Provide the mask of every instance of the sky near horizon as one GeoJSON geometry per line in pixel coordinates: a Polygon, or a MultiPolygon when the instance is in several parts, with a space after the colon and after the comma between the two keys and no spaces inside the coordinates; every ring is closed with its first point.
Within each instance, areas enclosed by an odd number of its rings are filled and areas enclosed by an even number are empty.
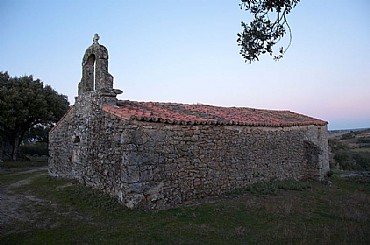
{"type": "Polygon", "coordinates": [[[94,33],[100,33],[99,43],[107,47],[109,54],[109,71],[114,77],[114,87],[125,91],[119,98],[140,101],[174,102],[191,104],[198,103],[225,106],[232,106],[293,111],[328,121],[330,129],[370,128],[370,0],[302,0],[287,18],[293,33],[293,42],[283,59],[275,63],[269,55],[262,56],[258,62],[244,63],[236,43],[237,33],[241,31],[241,21],[250,21],[250,16],[239,7],[240,0],[180,0],[176,1],[162,0],[155,1],[113,0],[102,1],[90,0],[0,0],[0,71],[8,71],[10,76],[32,75],[68,97],[72,105],[77,94],[77,87],[81,77],[81,62],[86,49],[91,45],[94,33]]]}

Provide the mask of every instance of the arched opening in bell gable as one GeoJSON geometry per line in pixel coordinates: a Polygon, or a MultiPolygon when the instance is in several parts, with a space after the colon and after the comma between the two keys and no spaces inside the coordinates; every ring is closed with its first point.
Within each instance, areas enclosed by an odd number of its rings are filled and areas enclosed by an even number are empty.
{"type": "Polygon", "coordinates": [[[94,54],[91,54],[87,59],[86,66],[85,64],[86,78],[86,90],[89,91],[94,91],[96,86],[96,59],[94,54]]]}

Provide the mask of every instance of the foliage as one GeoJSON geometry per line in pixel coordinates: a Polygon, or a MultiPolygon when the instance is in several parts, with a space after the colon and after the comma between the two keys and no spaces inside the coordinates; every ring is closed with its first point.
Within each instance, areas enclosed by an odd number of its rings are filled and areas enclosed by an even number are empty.
{"type": "Polygon", "coordinates": [[[335,154],[334,159],[338,162],[341,169],[346,170],[352,170],[363,171],[365,170],[370,171],[370,152],[366,152],[346,151],[340,151],[335,154]]]}
{"type": "Polygon", "coordinates": [[[366,144],[370,143],[370,138],[359,138],[358,140],[357,138],[357,143],[362,144],[366,144]]]}
{"type": "Polygon", "coordinates": [[[340,140],[336,139],[329,139],[329,144],[335,163],[339,165],[340,169],[345,170],[352,170],[363,171],[365,170],[370,171],[370,148],[366,145],[359,145],[363,142],[367,142],[368,138],[364,138],[356,139],[355,134],[352,132],[344,134],[340,137],[340,140]],[[358,144],[357,148],[353,148],[346,142],[355,142],[358,144]],[[358,151],[359,148],[363,148],[365,151],[358,151]]]}
{"type": "Polygon", "coordinates": [[[47,143],[48,141],[48,134],[51,128],[51,125],[38,124],[30,128],[27,131],[24,136],[22,143],[26,144],[29,143],[43,142],[47,143]]]}
{"type": "Polygon", "coordinates": [[[347,144],[336,139],[330,139],[329,138],[328,143],[330,147],[332,152],[335,153],[339,151],[348,151],[350,149],[348,145],[347,144]]]}
{"type": "Polygon", "coordinates": [[[355,160],[351,151],[338,151],[334,156],[334,160],[338,163],[341,169],[346,170],[357,170],[357,165],[355,160]]]}
{"type": "Polygon", "coordinates": [[[47,156],[48,154],[48,144],[45,142],[35,142],[37,143],[33,143],[25,144],[20,146],[20,154],[23,155],[27,155],[36,156],[34,155],[41,156],[47,156]]]}
{"type": "Polygon", "coordinates": [[[15,160],[19,150],[19,146],[26,132],[31,128],[37,125],[45,127],[49,127],[59,120],[64,114],[68,108],[69,104],[66,96],[59,94],[48,85],[44,85],[39,79],[34,80],[32,76],[10,77],[7,72],[0,72],[0,137],[3,142],[2,147],[2,152],[6,152],[0,158],[15,160]]]}
{"type": "Polygon", "coordinates": [[[351,131],[351,132],[343,134],[341,137],[342,140],[346,140],[355,138],[356,133],[355,135],[355,133],[351,131]]]}
{"type": "Polygon", "coordinates": [[[238,37],[237,42],[241,49],[240,53],[246,62],[259,61],[258,57],[263,54],[267,53],[273,56],[273,46],[277,44],[284,36],[288,29],[289,35],[289,44],[284,48],[283,46],[279,48],[279,54],[274,56],[274,60],[278,60],[281,59],[290,46],[292,39],[292,34],[291,29],[287,21],[287,16],[300,0],[241,0],[240,7],[251,14],[254,19],[248,24],[244,22],[241,23],[243,29],[241,33],[238,33],[238,37]],[[274,15],[275,19],[271,20],[269,15],[274,15]]]}

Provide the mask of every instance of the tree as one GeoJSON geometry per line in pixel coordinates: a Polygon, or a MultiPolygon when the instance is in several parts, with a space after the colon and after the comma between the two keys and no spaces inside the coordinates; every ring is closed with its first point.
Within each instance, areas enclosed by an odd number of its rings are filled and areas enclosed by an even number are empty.
{"type": "Polygon", "coordinates": [[[284,36],[288,29],[289,37],[289,42],[285,49],[282,45],[279,49],[279,54],[274,56],[274,60],[278,60],[281,59],[290,46],[292,39],[292,33],[286,17],[297,4],[301,0],[241,0],[240,8],[246,11],[253,15],[254,19],[248,24],[244,22],[241,23],[243,29],[242,32],[237,34],[238,36],[237,43],[241,48],[240,53],[246,62],[259,61],[258,57],[263,54],[267,53],[273,56],[273,46],[279,42],[284,36]],[[271,14],[274,18],[273,22],[270,20],[271,14]]]}
{"type": "Polygon", "coordinates": [[[24,136],[22,140],[22,144],[43,143],[48,143],[48,134],[52,127],[52,125],[38,124],[28,129],[24,136]]]}
{"type": "Polygon", "coordinates": [[[69,107],[69,103],[65,95],[59,94],[48,85],[44,85],[39,79],[34,80],[32,76],[10,77],[7,72],[0,72],[0,138],[1,142],[0,149],[0,159],[5,160],[16,160],[20,144],[26,132],[31,128],[37,125],[43,125],[47,127],[58,121],[65,113],[69,107]]]}

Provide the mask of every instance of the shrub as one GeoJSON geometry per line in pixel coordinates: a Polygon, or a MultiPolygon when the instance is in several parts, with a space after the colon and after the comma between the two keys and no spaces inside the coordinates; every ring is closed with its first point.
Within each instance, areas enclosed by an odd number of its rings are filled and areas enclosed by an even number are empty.
{"type": "Polygon", "coordinates": [[[357,141],[357,143],[364,144],[370,143],[370,139],[368,138],[358,138],[357,141]]]}
{"type": "Polygon", "coordinates": [[[21,155],[32,155],[32,156],[36,155],[40,156],[44,155],[48,155],[48,144],[44,142],[37,142],[39,143],[29,144],[21,145],[20,150],[21,155]]]}
{"type": "Polygon", "coordinates": [[[348,144],[347,144],[335,139],[329,139],[329,141],[328,142],[331,149],[333,153],[336,153],[338,151],[345,151],[349,150],[349,148],[348,144]]]}
{"type": "Polygon", "coordinates": [[[349,150],[347,151],[339,151],[335,153],[334,157],[335,161],[339,164],[340,168],[344,170],[356,170],[361,171],[366,170],[370,170],[370,152],[358,152],[349,150]]]}
{"type": "Polygon", "coordinates": [[[346,140],[355,138],[355,134],[352,130],[351,132],[343,134],[341,138],[342,140],[346,140]]]}

